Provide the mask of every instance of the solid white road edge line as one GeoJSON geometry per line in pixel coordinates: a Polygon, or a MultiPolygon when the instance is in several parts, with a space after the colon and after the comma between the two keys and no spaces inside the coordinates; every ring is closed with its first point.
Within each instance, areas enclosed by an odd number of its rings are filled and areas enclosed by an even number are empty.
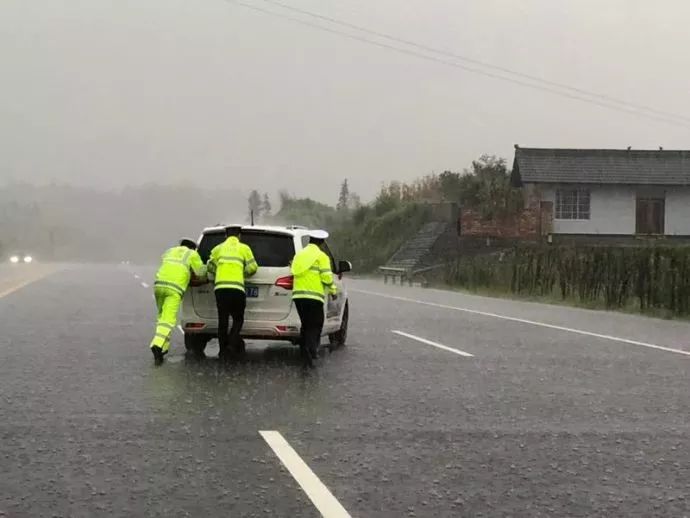
{"type": "Polygon", "coordinates": [[[181,325],[178,325],[177,328],[180,332],[180,333],[184,335],[184,331],[181,325]]]}
{"type": "Polygon", "coordinates": [[[278,431],[259,431],[260,434],[310,499],[316,508],[324,518],[351,518],[350,515],[295,451],[278,431]]]}
{"type": "Polygon", "coordinates": [[[473,357],[474,355],[466,352],[443,345],[433,341],[404,332],[397,330],[392,330],[391,332],[398,335],[435,347],[458,355],[466,357],[473,357]]]}
{"type": "Polygon", "coordinates": [[[415,303],[428,306],[452,310],[510,321],[577,334],[639,346],[684,355],[690,357],[690,351],[687,351],[629,339],[587,331],[579,329],[566,327],[535,321],[471,309],[418,300],[405,297],[395,296],[382,293],[356,289],[349,289],[353,292],[383,297],[394,300],[415,303]]]}
{"type": "Polygon", "coordinates": [[[21,282],[1,292],[0,293],[0,299],[5,297],[25,287],[46,277],[56,272],[54,271],[49,271],[41,274],[35,277],[21,281],[21,282]]]}

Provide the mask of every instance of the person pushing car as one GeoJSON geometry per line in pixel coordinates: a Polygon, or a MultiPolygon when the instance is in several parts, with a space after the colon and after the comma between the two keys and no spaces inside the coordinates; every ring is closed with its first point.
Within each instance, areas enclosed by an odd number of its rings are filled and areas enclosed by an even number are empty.
{"type": "Polygon", "coordinates": [[[313,361],[317,358],[324,321],[324,306],[327,293],[335,297],[337,293],[337,288],[334,282],[330,259],[320,248],[329,235],[326,231],[319,230],[309,232],[309,244],[296,254],[292,262],[291,271],[294,279],[292,297],[301,321],[300,342],[301,353],[306,366],[313,367],[313,361]]]}
{"type": "Polygon", "coordinates": [[[240,241],[242,226],[237,225],[226,227],[226,241],[212,249],[208,264],[209,273],[214,274],[214,290],[218,314],[218,325],[219,355],[220,359],[226,359],[230,353],[229,344],[234,353],[244,353],[244,343],[241,337],[241,330],[243,325],[246,306],[245,277],[251,277],[258,271],[258,265],[250,247],[240,241]],[[232,317],[232,326],[228,336],[229,318],[232,317]]]}
{"type": "Polygon", "coordinates": [[[158,312],[156,330],[150,345],[156,364],[162,363],[170,347],[170,337],[177,322],[178,314],[184,294],[190,282],[192,273],[201,280],[206,278],[206,269],[201,258],[196,250],[197,246],[193,240],[185,238],[180,241],[180,245],[166,250],[161,259],[161,264],[157,272],[154,287],[154,295],[158,312]]]}

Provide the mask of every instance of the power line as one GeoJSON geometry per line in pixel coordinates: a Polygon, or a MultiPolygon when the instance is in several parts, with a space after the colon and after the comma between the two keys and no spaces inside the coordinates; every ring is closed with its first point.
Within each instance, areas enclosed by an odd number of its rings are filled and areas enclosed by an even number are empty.
{"type": "Polygon", "coordinates": [[[636,109],[627,108],[610,102],[593,99],[573,94],[542,85],[531,83],[503,75],[467,66],[462,64],[412,50],[406,49],[321,25],[281,13],[262,8],[239,0],[224,0],[225,2],[236,5],[258,12],[283,19],[325,32],[338,35],[349,39],[365,43],[402,54],[413,56],[422,59],[435,62],[466,71],[559,96],[598,106],[612,110],[689,129],[690,125],[665,115],[658,115],[642,112],[636,109]]]}
{"type": "Polygon", "coordinates": [[[595,92],[524,73],[505,67],[493,64],[466,56],[436,48],[417,42],[387,33],[371,29],[335,18],[292,6],[277,0],[262,0],[265,2],[297,13],[315,18],[381,38],[411,46],[429,52],[453,58],[462,61],[519,77],[554,87],[595,98],[626,107],[648,112],[659,116],[678,119],[690,123],[690,117],[655,109],[655,108],[619,99],[612,96],[595,92]]]}

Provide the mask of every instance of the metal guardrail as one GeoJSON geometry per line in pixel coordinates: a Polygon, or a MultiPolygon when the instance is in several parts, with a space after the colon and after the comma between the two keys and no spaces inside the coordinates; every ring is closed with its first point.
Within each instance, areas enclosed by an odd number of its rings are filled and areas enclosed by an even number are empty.
{"type": "MultiPolygon", "coordinates": [[[[383,274],[384,280],[384,284],[388,284],[389,277],[392,281],[392,284],[396,284],[396,280],[400,279],[398,284],[402,285],[405,281],[411,286],[413,285],[416,277],[427,272],[439,269],[445,266],[444,264],[439,264],[414,270],[409,268],[393,267],[389,267],[385,266],[379,267],[379,271],[383,274]]],[[[426,280],[422,279],[421,280],[422,287],[426,284],[426,280]]]]}
{"type": "Polygon", "coordinates": [[[408,269],[407,268],[389,267],[388,267],[383,266],[378,268],[383,272],[400,273],[400,272],[404,273],[408,271],[408,269]]]}
{"type": "Polygon", "coordinates": [[[391,279],[393,284],[396,284],[396,279],[400,279],[400,284],[403,284],[404,280],[409,276],[409,271],[407,268],[391,267],[384,267],[379,267],[379,272],[383,273],[384,279],[384,284],[388,283],[389,278],[391,279]]]}

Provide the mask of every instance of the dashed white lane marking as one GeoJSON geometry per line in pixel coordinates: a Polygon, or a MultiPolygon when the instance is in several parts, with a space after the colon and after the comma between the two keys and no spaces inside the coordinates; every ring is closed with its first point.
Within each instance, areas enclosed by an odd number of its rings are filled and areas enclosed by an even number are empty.
{"type": "Polygon", "coordinates": [[[138,280],[140,279],[140,276],[138,274],[134,274],[134,278],[138,280]]]}
{"type": "Polygon", "coordinates": [[[145,282],[141,282],[141,286],[145,288],[149,288],[150,287],[149,284],[148,284],[145,282]]]}
{"type": "Polygon", "coordinates": [[[398,335],[435,347],[458,355],[466,357],[473,357],[473,355],[469,353],[450,347],[432,341],[427,339],[404,332],[396,330],[392,330],[391,332],[398,335]]]}
{"type": "Polygon", "coordinates": [[[424,301],[365,290],[352,289],[349,291],[382,297],[390,299],[419,304],[434,307],[452,310],[515,322],[546,328],[587,336],[633,345],[684,355],[690,357],[690,351],[683,350],[619,337],[592,332],[580,329],[566,327],[493,313],[424,301]]]}
{"type": "Polygon", "coordinates": [[[350,515],[295,451],[278,431],[259,431],[260,434],[298,483],[324,518],[350,518],[350,515]]]}

